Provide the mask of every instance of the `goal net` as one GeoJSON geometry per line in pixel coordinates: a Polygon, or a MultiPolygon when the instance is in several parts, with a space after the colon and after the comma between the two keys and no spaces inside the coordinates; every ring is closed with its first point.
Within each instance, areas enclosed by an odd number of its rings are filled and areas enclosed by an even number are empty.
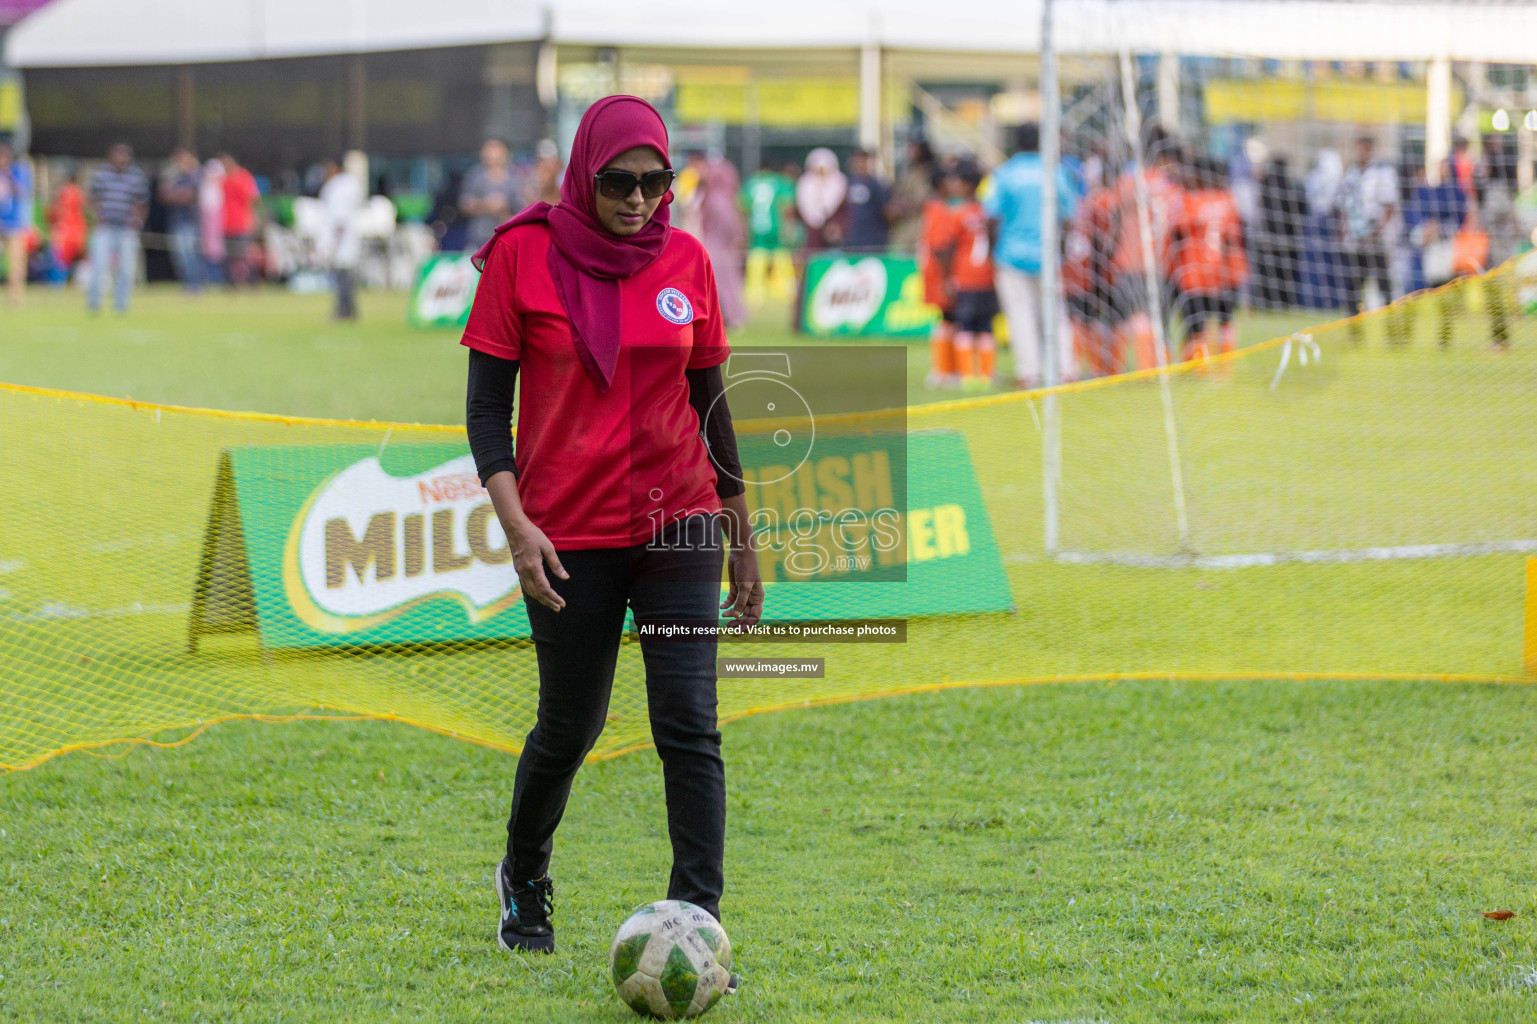
{"type": "MultiPolygon", "coordinates": [[[[1053,391],[957,399],[907,409],[910,430],[963,438],[1013,607],[983,614],[923,615],[935,603],[961,605],[975,585],[967,563],[911,600],[906,643],[756,646],[742,653],[825,658],[825,676],[811,679],[720,678],[720,716],[937,687],[1095,679],[1366,677],[1513,680],[1522,677],[1523,567],[1537,548],[1537,268],[1529,251],[1537,214],[1531,193],[1537,97],[1532,71],[1468,42],[1507,38],[1522,9],[1497,5],[1272,4],[1279,9],[1371,8],[1377,21],[1309,27],[1315,58],[1274,20],[1238,23],[1260,4],[1172,4],[1137,48],[1106,28],[1118,4],[1081,5],[1095,16],[1074,29],[1062,1],[1061,103],[1056,117],[1076,210],[1063,242],[1063,302],[1074,380],[1053,391]],[[1444,41],[1472,55],[1448,58],[1417,28],[1396,41],[1385,8],[1410,27],[1460,6],[1444,41]],[[1042,445],[1057,430],[1058,459],[1042,445]]],[[[431,601],[409,589],[431,559],[505,567],[505,552],[490,543],[483,500],[461,469],[436,472],[467,454],[462,427],[342,423],[167,408],[0,385],[0,629],[0,766],[24,768],[68,749],[118,750],[124,740],[175,742],[222,718],[350,715],[400,720],[499,749],[517,750],[534,718],[538,669],[527,637],[477,634],[475,593],[431,601]],[[340,580],[388,570],[421,621],[415,634],[379,622],[326,643],[274,643],[270,601],[301,571],[309,512],[324,531],[328,482],[357,465],[463,509],[457,520],[392,507],[346,527],[332,566],[340,580]]],[[[640,643],[622,644],[608,726],[596,755],[649,742],[640,643]]],[[[317,607],[293,612],[319,634],[340,610],[317,607]]]]}

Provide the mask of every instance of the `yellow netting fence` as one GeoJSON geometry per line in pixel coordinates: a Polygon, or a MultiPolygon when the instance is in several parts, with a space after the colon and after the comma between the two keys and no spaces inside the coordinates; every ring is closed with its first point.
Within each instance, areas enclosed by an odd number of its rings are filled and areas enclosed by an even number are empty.
{"type": "MultiPolygon", "coordinates": [[[[1537,339],[1513,265],[1363,316],[1246,349],[1228,358],[1090,382],[1039,392],[940,403],[908,409],[910,431],[959,431],[973,468],[1015,609],[995,613],[912,617],[906,643],[744,647],[740,653],[826,657],[825,679],[725,679],[719,684],[723,720],[763,710],[947,686],[1112,678],[1411,677],[1516,681],[1522,677],[1523,569],[1537,545],[1537,339]],[[1061,424],[1056,551],[1045,550],[1042,438],[1054,415],[1061,424]]],[[[507,751],[517,751],[534,715],[537,667],[527,641],[489,637],[414,643],[409,636],[304,646],[253,629],[274,574],[297,570],[258,555],[261,542],[303,546],[289,505],[269,524],[262,517],[297,493],[305,510],[321,501],[304,452],[372,452],[381,461],[464,443],[462,427],[333,422],[171,408],[10,385],[0,389],[0,432],[8,462],[0,498],[0,766],[24,769],[61,752],[138,741],[178,742],[209,723],[233,717],[348,716],[395,719],[507,751]]],[[[622,646],[609,723],[597,757],[644,745],[649,740],[639,643],[622,646]]],[[[427,557],[466,558],[451,541],[438,553],[431,517],[400,525],[402,581],[427,557]]],[[[463,600],[426,598],[444,621],[466,614],[463,600]]],[[[966,570],[925,586],[968,587],[966,570]]],[[[464,482],[436,478],[413,485],[449,489],[464,482]]],[[[344,537],[356,557],[368,536],[344,537]]],[[[911,595],[921,610],[936,594],[911,595]]]]}

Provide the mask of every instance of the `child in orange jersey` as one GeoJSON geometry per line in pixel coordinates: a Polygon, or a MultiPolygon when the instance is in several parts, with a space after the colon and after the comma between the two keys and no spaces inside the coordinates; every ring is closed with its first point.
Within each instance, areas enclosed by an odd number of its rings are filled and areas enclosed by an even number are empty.
{"type": "Polygon", "coordinates": [[[1185,338],[1181,360],[1202,359],[1214,354],[1209,326],[1214,318],[1220,324],[1216,351],[1227,353],[1235,349],[1234,296],[1248,278],[1248,267],[1243,243],[1241,219],[1219,163],[1206,157],[1193,160],[1184,196],[1172,226],[1173,245],[1172,256],[1174,284],[1181,299],[1181,315],[1185,325],[1185,338]]]}
{"type": "Polygon", "coordinates": [[[945,268],[936,255],[952,247],[956,225],[954,214],[956,201],[953,195],[953,181],[948,170],[942,165],[936,165],[931,178],[933,193],[922,210],[917,260],[926,302],[939,308],[942,316],[932,327],[930,346],[931,368],[925,382],[928,389],[959,386],[953,349],[954,323],[952,298],[946,287],[945,268]]]}
{"type": "Polygon", "coordinates": [[[989,218],[976,194],[983,176],[975,161],[960,162],[954,173],[961,201],[953,210],[954,226],[949,245],[938,256],[945,269],[947,289],[952,298],[955,329],[953,342],[956,370],[964,390],[985,390],[993,375],[996,345],[991,326],[1000,309],[994,287],[989,218]]]}
{"type": "MultiPolygon", "coordinates": [[[[1138,370],[1158,365],[1157,343],[1148,300],[1149,287],[1138,196],[1139,186],[1136,175],[1128,169],[1117,182],[1116,238],[1112,262],[1118,322],[1117,333],[1120,346],[1134,350],[1138,370]]],[[[1153,285],[1167,310],[1171,225],[1178,213],[1182,192],[1175,173],[1182,155],[1178,143],[1154,125],[1147,126],[1146,159],[1142,169],[1141,187],[1145,189],[1153,252],[1153,269],[1158,278],[1153,285]]]]}
{"type": "Polygon", "coordinates": [[[1114,342],[1111,334],[1113,303],[1111,293],[1110,249],[1113,244],[1116,192],[1105,184],[1103,166],[1096,161],[1090,163],[1092,178],[1089,189],[1066,228],[1062,272],[1065,301],[1073,330],[1076,361],[1088,377],[1117,373],[1114,342]]]}

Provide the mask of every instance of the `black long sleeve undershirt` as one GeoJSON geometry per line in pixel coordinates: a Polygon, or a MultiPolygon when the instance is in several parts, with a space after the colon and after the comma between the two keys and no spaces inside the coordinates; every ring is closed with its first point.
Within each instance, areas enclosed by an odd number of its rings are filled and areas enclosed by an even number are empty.
{"type": "Polygon", "coordinates": [[[744,494],[745,487],[730,410],[725,397],[721,370],[718,366],[684,371],[689,388],[689,401],[701,423],[707,451],[717,476],[716,493],[722,499],[744,494]]]}
{"type": "MultiPolygon", "coordinates": [[[[494,474],[505,470],[517,474],[511,429],[519,362],[470,349],[466,407],[467,433],[481,483],[486,483],[494,474]]],[[[723,499],[745,493],[735,436],[720,369],[716,367],[684,371],[689,387],[689,402],[702,425],[708,453],[717,475],[716,494],[723,499]]]]}
{"type": "Polygon", "coordinates": [[[466,404],[466,427],[470,446],[482,485],[495,473],[509,471],[517,475],[512,438],[512,419],[519,361],[505,359],[470,349],[466,404]]]}

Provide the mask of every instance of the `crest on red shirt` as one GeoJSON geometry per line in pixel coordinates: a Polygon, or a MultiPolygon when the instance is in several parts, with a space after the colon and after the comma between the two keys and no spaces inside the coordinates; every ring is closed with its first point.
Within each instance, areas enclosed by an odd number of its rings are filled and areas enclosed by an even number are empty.
{"type": "Polygon", "coordinates": [[[689,324],[694,318],[694,312],[688,298],[676,288],[666,287],[658,294],[656,302],[658,311],[666,320],[678,325],[689,324]]]}

